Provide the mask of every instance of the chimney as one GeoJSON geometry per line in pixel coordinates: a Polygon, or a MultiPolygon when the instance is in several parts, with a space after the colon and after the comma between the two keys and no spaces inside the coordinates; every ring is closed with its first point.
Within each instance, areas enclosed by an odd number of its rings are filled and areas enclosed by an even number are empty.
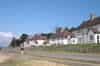
{"type": "Polygon", "coordinates": [[[96,17],[97,16],[93,13],[90,13],[90,20],[94,20],[96,17]]]}

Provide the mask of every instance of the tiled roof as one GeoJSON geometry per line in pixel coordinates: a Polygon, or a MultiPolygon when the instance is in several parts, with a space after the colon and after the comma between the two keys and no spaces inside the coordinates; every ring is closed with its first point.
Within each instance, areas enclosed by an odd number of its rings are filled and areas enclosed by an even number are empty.
{"type": "Polygon", "coordinates": [[[47,37],[46,36],[38,35],[34,35],[32,39],[35,40],[47,40],[47,37]]]}
{"type": "Polygon", "coordinates": [[[66,37],[74,35],[71,33],[73,32],[66,31],[65,29],[65,31],[58,33],[56,33],[57,37],[66,37]]]}
{"type": "Polygon", "coordinates": [[[71,37],[72,33],[73,32],[66,31],[62,34],[65,36],[69,36],[70,35],[71,37]]]}
{"type": "Polygon", "coordinates": [[[97,17],[92,20],[85,21],[78,27],[81,28],[85,28],[95,25],[100,24],[100,17],[97,17]]]}
{"type": "Polygon", "coordinates": [[[96,33],[100,33],[100,31],[96,30],[98,29],[92,28],[92,30],[91,28],[92,32],[96,33]]]}

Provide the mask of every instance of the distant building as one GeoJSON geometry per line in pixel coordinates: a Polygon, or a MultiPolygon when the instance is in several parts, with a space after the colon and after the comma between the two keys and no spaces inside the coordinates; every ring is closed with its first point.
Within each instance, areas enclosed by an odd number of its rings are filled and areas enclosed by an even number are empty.
{"type": "Polygon", "coordinates": [[[89,43],[100,43],[100,17],[98,17],[92,14],[91,16],[90,14],[90,19],[86,21],[85,21],[81,24],[80,25],[76,31],[73,31],[73,32],[78,39],[78,43],[86,44],[89,43]]]}
{"type": "Polygon", "coordinates": [[[72,29],[74,30],[69,31],[64,29],[65,28],[60,27],[56,28],[55,32],[54,32],[50,34],[49,35],[49,36],[44,35],[40,34],[37,34],[33,36],[32,37],[29,42],[29,45],[32,46],[41,46],[46,45],[44,46],[59,45],[76,44],[87,44],[96,43],[100,43],[100,17],[99,16],[97,17],[96,15],[92,14],[90,14],[90,19],[86,21],[85,20],[82,24],[81,23],[79,27],[72,29]]]}

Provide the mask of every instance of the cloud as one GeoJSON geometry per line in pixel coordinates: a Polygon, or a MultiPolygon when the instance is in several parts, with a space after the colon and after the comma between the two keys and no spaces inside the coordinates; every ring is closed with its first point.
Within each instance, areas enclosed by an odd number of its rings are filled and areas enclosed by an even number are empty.
{"type": "Polygon", "coordinates": [[[0,45],[1,47],[8,46],[14,36],[15,38],[16,36],[17,35],[11,32],[0,32],[0,45]]]}
{"type": "Polygon", "coordinates": [[[0,32],[0,36],[7,37],[13,37],[14,35],[14,33],[10,32],[0,32]]]}

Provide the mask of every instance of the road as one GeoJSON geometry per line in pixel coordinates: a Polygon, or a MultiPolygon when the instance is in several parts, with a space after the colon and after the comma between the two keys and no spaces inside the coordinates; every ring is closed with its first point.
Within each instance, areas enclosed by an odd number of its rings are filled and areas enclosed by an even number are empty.
{"type": "MultiPolygon", "coordinates": [[[[22,56],[25,60],[25,56],[27,59],[27,56],[29,60],[30,59],[34,58],[32,59],[37,58],[46,59],[47,60],[59,63],[68,64],[70,66],[100,66],[100,55],[93,54],[89,54],[75,53],[69,53],[55,52],[50,52],[39,50],[35,50],[25,49],[25,53],[24,56],[22,56]]],[[[20,51],[17,49],[12,49],[14,50],[10,49],[5,49],[0,52],[2,52],[8,54],[6,53],[20,54],[20,51]]]]}

